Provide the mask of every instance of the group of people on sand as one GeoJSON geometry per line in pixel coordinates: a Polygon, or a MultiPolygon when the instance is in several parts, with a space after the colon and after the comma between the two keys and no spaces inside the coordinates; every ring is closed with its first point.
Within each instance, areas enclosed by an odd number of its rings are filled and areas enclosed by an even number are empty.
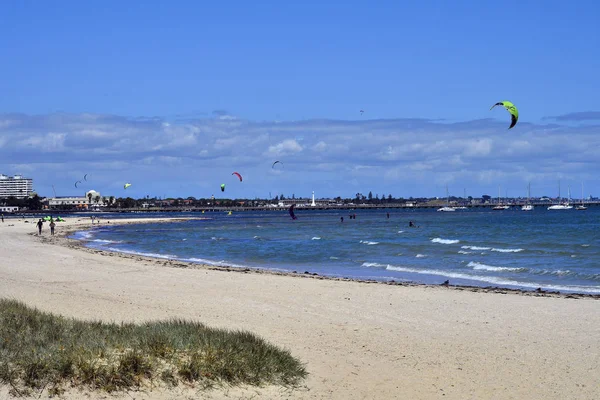
{"type": "MultiPolygon", "coordinates": [[[[55,233],[55,226],[56,226],[55,222],[53,218],[50,218],[49,222],[50,232],[51,230],[51,235],[54,235],[55,233]]],[[[36,225],[37,225],[38,229],[38,235],[41,235],[42,233],[42,229],[44,222],[41,218],[40,218],[36,225]]]]}

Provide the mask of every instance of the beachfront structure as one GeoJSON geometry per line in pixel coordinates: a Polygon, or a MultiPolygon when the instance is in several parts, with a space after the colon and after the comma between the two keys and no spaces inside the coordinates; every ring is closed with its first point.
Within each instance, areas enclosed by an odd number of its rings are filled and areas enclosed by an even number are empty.
{"type": "Polygon", "coordinates": [[[91,190],[87,192],[86,191],[85,196],[67,196],[50,198],[47,200],[49,208],[54,208],[59,207],[70,206],[74,208],[81,208],[86,209],[92,207],[106,207],[105,199],[100,196],[100,193],[94,190],[91,190]]]}
{"type": "Polygon", "coordinates": [[[32,179],[22,177],[21,175],[17,175],[10,177],[0,173],[0,198],[6,198],[10,197],[19,198],[25,198],[30,196],[33,192],[33,186],[32,179]]]}
{"type": "Polygon", "coordinates": [[[19,207],[15,206],[0,206],[0,212],[5,213],[5,212],[10,213],[17,212],[19,209],[19,207]]]}
{"type": "Polygon", "coordinates": [[[62,206],[70,206],[80,208],[87,208],[89,201],[88,197],[64,196],[60,197],[48,198],[48,205],[50,208],[62,206]]]}
{"type": "Polygon", "coordinates": [[[324,206],[335,205],[336,201],[333,199],[314,199],[310,199],[299,198],[295,199],[289,199],[279,200],[278,206],[283,207],[288,207],[294,204],[298,207],[306,207],[313,206],[311,207],[320,206],[324,206]]]}

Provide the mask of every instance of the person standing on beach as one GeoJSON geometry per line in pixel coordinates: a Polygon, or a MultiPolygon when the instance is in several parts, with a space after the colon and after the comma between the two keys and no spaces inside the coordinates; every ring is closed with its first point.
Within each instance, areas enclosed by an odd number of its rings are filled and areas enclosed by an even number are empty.
{"type": "Polygon", "coordinates": [[[55,225],[55,223],[53,219],[52,218],[49,225],[51,230],[51,235],[54,235],[55,225]]]}
{"type": "Polygon", "coordinates": [[[1,218],[3,224],[4,222],[4,216],[2,213],[1,218]]]}
{"type": "Polygon", "coordinates": [[[38,224],[37,222],[38,231],[39,233],[37,234],[41,235],[43,223],[42,219],[39,219],[38,224]]]}

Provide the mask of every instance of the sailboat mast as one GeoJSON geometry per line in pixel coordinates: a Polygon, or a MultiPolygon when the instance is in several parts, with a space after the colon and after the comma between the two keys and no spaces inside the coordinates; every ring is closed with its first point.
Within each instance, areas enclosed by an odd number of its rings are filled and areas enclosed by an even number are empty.
{"type": "Polygon", "coordinates": [[[560,181],[559,179],[558,186],[558,201],[560,204],[561,200],[561,194],[560,189],[561,189],[560,185],[560,181]]]}

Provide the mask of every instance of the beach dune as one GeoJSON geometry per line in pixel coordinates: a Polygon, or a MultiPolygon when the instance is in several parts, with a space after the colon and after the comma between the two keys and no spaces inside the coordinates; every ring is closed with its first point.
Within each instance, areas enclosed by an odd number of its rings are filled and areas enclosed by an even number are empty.
{"type": "MultiPolygon", "coordinates": [[[[214,327],[248,330],[260,335],[273,344],[284,347],[304,362],[310,375],[300,388],[292,389],[276,387],[220,389],[211,390],[209,398],[373,399],[600,399],[600,300],[593,298],[580,298],[464,288],[391,285],[250,272],[235,272],[180,263],[78,248],[59,236],[51,237],[46,229],[41,237],[37,237],[34,222],[8,219],[0,227],[0,297],[17,299],[43,310],[71,317],[109,321],[142,321],[173,318],[193,319],[214,327]]],[[[90,220],[70,218],[66,223],[57,225],[58,233],[78,227],[90,228],[90,220]]],[[[135,398],[172,398],[174,393],[147,392],[135,398]]]]}

